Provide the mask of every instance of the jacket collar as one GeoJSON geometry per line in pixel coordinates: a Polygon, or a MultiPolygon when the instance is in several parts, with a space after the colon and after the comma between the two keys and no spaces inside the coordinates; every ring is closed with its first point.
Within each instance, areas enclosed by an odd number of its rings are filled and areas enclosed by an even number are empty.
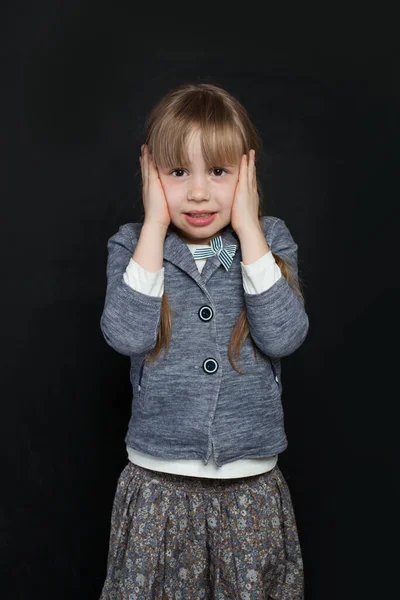
{"type": "MultiPolygon", "coordinates": [[[[164,243],[164,259],[175,265],[192,277],[197,283],[204,285],[218,268],[225,269],[216,255],[208,258],[203,268],[202,273],[199,272],[198,268],[191,252],[184,241],[180,238],[174,226],[169,225],[164,243]]],[[[234,257],[233,261],[240,261],[240,246],[238,237],[229,223],[220,233],[224,245],[237,244],[238,248],[234,257]]],[[[231,269],[235,266],[233,262],[231,269]]]]}

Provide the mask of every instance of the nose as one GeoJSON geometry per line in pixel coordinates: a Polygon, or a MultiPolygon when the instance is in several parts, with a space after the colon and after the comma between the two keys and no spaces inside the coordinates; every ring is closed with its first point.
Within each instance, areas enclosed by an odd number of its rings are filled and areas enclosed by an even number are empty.
{"type": "Polygon", "coordinates": [[[206,176],[199,174],[191,178],[190,185],[188,191],[188,200],[202,200],[209,199],[209,189],[206,176]]]}

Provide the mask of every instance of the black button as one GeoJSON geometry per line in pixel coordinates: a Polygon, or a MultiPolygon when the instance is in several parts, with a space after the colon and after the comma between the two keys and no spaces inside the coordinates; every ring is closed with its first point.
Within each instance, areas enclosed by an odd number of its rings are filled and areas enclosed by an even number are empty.
{"type": "Polygon", "coordinates": [[[213,316],[213,311],[211,307],[207,305],[201,306],[198,312],[199,316],[202,321],[210,321],[213,316]]]}
{"type": "Polygon", "coordinates": [[[206,373],[211,374],[215,373],[218,369],[218,363],[215,359],[211,358],[207,358],[203,363],[203,369],[206,373]]]}

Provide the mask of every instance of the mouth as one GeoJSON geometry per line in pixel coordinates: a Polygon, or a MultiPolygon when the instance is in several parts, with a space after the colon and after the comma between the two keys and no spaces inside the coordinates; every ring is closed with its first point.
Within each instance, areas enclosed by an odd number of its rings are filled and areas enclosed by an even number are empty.
{"type": "Polygon", "coordinates": [[[183,213],[192,217],[208,217],[214,214],[215,214],[215,212],[207,211],[203,212],[199,211],[192,211],[194,212],[189,212],[183,213]]]}
{"type": "Polygon", "coordinates": [[[204,211],[206,212],[198,212],[194,211],[189,213],[184,213],[187,221],[190,225],[197,227],[206,226],[212,223],[214,219],[216,212],[204,211]]]}

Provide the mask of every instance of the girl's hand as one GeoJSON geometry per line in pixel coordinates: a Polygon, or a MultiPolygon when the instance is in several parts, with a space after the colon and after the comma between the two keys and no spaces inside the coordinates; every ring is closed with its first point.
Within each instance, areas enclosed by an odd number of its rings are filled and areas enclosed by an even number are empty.
{"type": "Polygon", "coordinates": [[[231,224],[237,235],[241,231],[251,228],[260,226],[258,217],[259,201],[257,186],[255,160],[255,152],[252,148],[249,153],[249,160],[247,160],[247,154],[242,155],[239,170],[239,177],[232,206],[231,219],[231,224]]]}
{"type": "Polygon", "coordinates": [[[164,192],[157,169],[148,150],[147,144],[143,144],[141,148],[143,154],[139,158],[141,167],[142,177],[142,196],[146,223],[156,223],[167,228],[171,221],[170,214],[164,192]]]}

